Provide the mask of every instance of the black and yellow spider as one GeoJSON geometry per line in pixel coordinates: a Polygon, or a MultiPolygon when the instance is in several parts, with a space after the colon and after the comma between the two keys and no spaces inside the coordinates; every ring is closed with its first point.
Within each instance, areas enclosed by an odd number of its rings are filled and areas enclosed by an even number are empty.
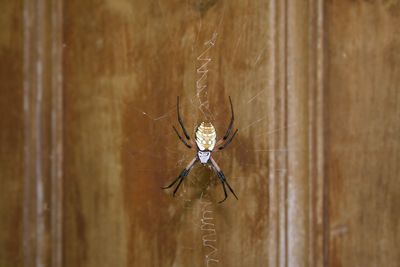
{"type": "Polygon", "coordinates": [[[222,150],[228,146],[236,135],[238,131],[238,129],[230,136],[234,120],[234,115],[232,102],[230,96],[229,98],[231,109],[231,120],[224,136],[220,140],[216,141],[216,131],[211,122],[203,122],[195,129],[195,143],[191,139],[186,130],[180,115],[179,106],[179,96],[177,99],[177,110],[178,120],[187,141],[180,135],[177,129],[173,126],[174,130],[184,145],[190,149],[196,149],[197,151],[196,155],[186,167],[182,171],[178,177],[169,185],[161,189],[167,189],[172,187],[177,181],[178,184],[172,193],[174,197],[185,177],[188,175],[195,163],[199,161],[204,165],[209,164],[216,173],[222,185],[224,192],[224,199],[219,202],[220,203],[226,200],[227,196],[226,185],[237,200],[238,198],[227,181],[223,172],[213,158],[212,154],[215,149],[222,150]]]}

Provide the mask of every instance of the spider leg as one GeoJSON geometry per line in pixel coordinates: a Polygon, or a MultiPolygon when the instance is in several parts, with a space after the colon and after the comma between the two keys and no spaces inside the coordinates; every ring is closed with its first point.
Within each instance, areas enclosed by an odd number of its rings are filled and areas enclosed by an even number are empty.
{"type": "Polygon", "coordinates": [[[169,185],[165,187],[161,187],[161,189],[167,189],[172,187],[175,183],[179,181],[178,185],[177,186],[173,192],[173,196],[175,196],[176,193],[184,179],[189,173],[197,160],[197,157],[195,157],[186,167],[186,168],[182,170],[182,171],[176,179],[169,185]]]}
{"type": "Polygon", "coordinates": [[[221,146],[223,147],[219,149],[221,150],[227,146],[232,140],[233,138],[236,134],[237,130],[235,132],[229,139],[228,138],[229,137],[233,126],[234,120],[234,115],[233,106],[230,95],[229,98],[231,110],[231,120],[229,124],[228,128],[225,134],[221,139],[217,141],[215,146],[217,147],[224,143],[224,142],[228,139],[227,144],[221,146]]]}
{"type": "Polygon", "coordinates": [[[193,147],[187,143],[182,137],[174,126],[172,126],[175,132],[178,136],[178,137],[182,142],[184,145],[190,149],[193,147]]]}
{"type": "Polygon", "coordinates": [[[230,122],[227,130],[221,141],[224,140],[226,140],[230,134],[230,132],[231,132],[234,120],[234,115],[233,106],[230,95],[229,98],[231,110],[231,120],[230,122]]]}
{"type": "Polygon", "coordinates": [[[188,174],[186,174],[184,173],[188,170],[184,169],[180,174],[172,183],[167,186],[163,187],[160,188],[162,189],[166,189],[170,188],[180,179],[184,176],[188,174]]]}
{"type": "Polygon", "coordinates": [[[180,124],[185,136],[188,139],[186,140],[190,140],[190,137],[187,132],[184,126],[183,121],[181,118],[180,114],[179,103],[179,96],[177,96],[177,111],[179,124],[180,124]]]}
{"type": "Polygon", "coordinates": [[[227,196],[226,188],[225,185],[229,187],[228,188],[237,200],[238,198],[237,196],[227,181],[225,176],[224,174],[218,165],[212,157],[211,158],[211,163],[213,168],[221,182],[223,187],[225,198],[218,203],[221,203],[226,200],[227,196]]]}
{"type": "MultiPolygon", "coordinates": [[[[180,186],[184,179],[187,175],[187,173],[184,177],[183,175],[179,182],[177,186],[174,190],[173,193],[173,197],[175,197],[175,195],[180,186]]],[[[189,173],[189,172],[190,171],[186,172],[189,173]]]]}
{"type": "Polygon", "coordinates": [[[221,173],[222,175],[225,183],[228,187],[231,192],[238,201],[238,197],[237,196],[227,181],[224,176],[222,172],[221,173]]]}
{"type": "Polygon", "coordinates": [[[236,130],[231,137],[227,140],[225,144],[224,144],[217,148],[220,150],[221,150],[227,147],[232,141],[236,135],[238,131],[238,129],[236,129],[236,130]]]}
{"type": "Polygon", "coordinates": [[[218,202],[219,203],[220,203],[224,202],[227,198],[228,197],[225,184],[221,178],[220,177],[218,173],[217,174],[220,179],[221,183],[223,187],[224,193],[224,199],[218,202]]]}

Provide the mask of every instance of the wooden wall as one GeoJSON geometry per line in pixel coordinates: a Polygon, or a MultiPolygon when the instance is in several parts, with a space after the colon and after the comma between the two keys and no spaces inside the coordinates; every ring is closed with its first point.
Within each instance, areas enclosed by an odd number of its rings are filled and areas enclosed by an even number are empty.
{"type": "Polygon", "coordinates": [[[0,17],[0,120],[0,232],[0,266],[22,266],[23,260],[23,208],[24,196],[23,192],[24,148],[24,141],[23,82],[23,40],[22,1],[14,1],[11,3],[0,2],[0,9],[3,13],[0,17]]]}
{"type": "Polygon", "coordinates": [[[327,6],[327,30],[329,63],[326,79],[327,92],[326,97],[327,124],[326,161],[326,174],[328,179],[330,237],[329,242],[329,261],[332,266],[397,266],[400,261],[400,246],[398,242],[400,238],[400,185],[399,181],[400,175],[399,163],[400,149],[399,137],[400,126],[400,31],[398,26],[400,22],[400,3],[396,1],[332,1],[327,6]]]}
{"type": "Polygon", "coordinates": [[[3,14],[0,19],[0,185],[0,266],[288,266],[396,266],[399,261],[400,217],[399,169],[400,143],[400,96],[399,92],[400,34],[398,29],[400,10],[399,1],[331,1],[311,0],[300,2],[268,0],[228,1],[206,0],[169,1],[106,0],[62,1],[37,0],[0,3],[3,14]],[[214,155],[240,200],[230,195],[223,204],[216,203],[223,197],[222,189],[212,169],[196,165],[174,199],[171,191],[159,189],[172,181],[195,155],[178,140],[171,125],[178,126],[176,111],[176,96],[181,99],[181,112],[190,135],[202,120],[212,120],[220,137],[229,123],[230,115],[228,95],[232,98],[238,135],[229,148],[214,155]]]}

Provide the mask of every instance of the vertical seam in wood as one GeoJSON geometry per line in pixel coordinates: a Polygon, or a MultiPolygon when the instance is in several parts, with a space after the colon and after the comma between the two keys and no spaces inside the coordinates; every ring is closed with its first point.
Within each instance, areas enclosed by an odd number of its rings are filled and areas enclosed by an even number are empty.
{"type": "MultiPolygon", "coordinates": [[[[277,258],[278,260],[277,251],[277,240],[278,242],[277,234],[277,230],[276,226],[278,221],[276,215],[277,211],[274,205],[276,198],[275,190],[276,180],[275,175],[270,171],[274,169],[274,160],[273,153],[270,151],[268,154],[269,160],[268,181],[269,201],[268,206],[269,204],[268,221],[269,219],[268,240],[268,266],[277,266],[277,258]]],[[[271,83],[272,95],[274,95],[274,90],[276,86],[276,22],[276,5],[275,0],[271,0],[269,3],[269,9],[270,13],[269,20],[269,29],[271,37],[270,40],[272,40],[271,45],[271,61],[273,65],[271,68],[271,83]]],[[[275,102],[271,101],[270,110],[274,110],[273,103],[275,102]]],[[[272,123],[273,125],[275,119],[271,118],[272,123]]],[[[267,143],[269,142],[267,139],[267,143]]]]}
{"type": "MultiPolygon", "coordinates": [[[[280,220],[279,211],[279,185],[276,173],[274,171],[276,167],[277,161],[275,154],[272,150],[269,153],[269,178],[269,217],[270,221],[269,226],[269,257],[268,266],[274,267],[279,267],[280,248],[279,225],[280,220]]],[[[278,16],[278,8],[276,0],[270,0],[270,25],[269,29],[271,33],[271,61],[273,65],[271,69],[272,73],[271,75],[272,79],[271,86],[272,91],[271,104],[271,122],[270,127],[275,130],[277,126],[276,125],[277,118],[276,117],[276,107],[277,103],[276,98],[276,94],[278,90],[279,73],[278,50],[279,45],[278,40],[278,29],[279,25],[278,16]]],[[[277,135],[271,136],[273,147],[276,146],[277,135]]]]}
{"type": "Polygon", "coordinates": [[[46,243],[45,238],[46,225],[45,218],[45,197],[44,164],[43,160],[45,156],[43,149],[43,130],[44,125],[43,118],[44,78],[45,58],[44,52],[45,24],[44,20],[45,14],[45,7],[43,1],[39,0],[37,3],[36,17],[37,15],[37,24],[34,31],[37,31],[37,43],[34,47],[37,51],[37,59],[35,56],[35,72],[36,86],[34,86],[35,95],[36,99],[32,99],[35,104],[34,111],[35,113],[33,134],[36,134],[35,147],[36,156],[35,157],[35,178],[36,186],[35,184],[36,192],[36,213],[37,223],[36,228],[37,247],[36,266],[44,266],[45,264],[46,243]]]}
{"type": "Polygon", "coordinates": [[[29,5],[32,1],[25,0],[23,4],[23,17],[24,21],[23,26],[23,74],[24,78],[23,85],[23,101],[24,123],[24,183],[23,218],[23,250],[24,266],[30,266],[31,251],[30,240],[30,229],[32,222],[30,219],[31,205],[33,205],[29,200],[31,195],[30,188],[31,188],[30,169],[30,162],[31,162],[29,145],[30,143],[30,118],[29,114],[30,108],[30,103],[29,90],[30,82],[28,78],[30,70],[30,48],[32,11],[32,7],[29,5]]]}
{"type": "Polygon", "coordinates": [[[51,2],[51,20],[52,24],[51,31],[52,40],[51,49],[52,55],[51,59],[52,63],[52,72],[51,85],[52,93],[51,124],[52,137],[51,152],[52,156],[51,173],[51,215],[51,240],[52,248],[51,263],[53,267],[62,267],[62,225],[63,199],[62,182],[63,172],[62,168],[63,154],[63,124],[62,85],[62,31],[62,0],[56,0],[51,2]]]}
{"type": "Polygon", "coordinates": [[[309,95],[309,114],[310,118],[309,131],[309,145],[310,149],[309,154],[309,186],[310,190],[309,199],[309,205],[311,209],[309,213],[309,219],[308,234],[309,238],[308,255],[310,265],[315,267],[316,251],[316,236],[314,232],[316,224],[316,203],[317,197],[315,189],[316,189],[316,166],[315,161],[317,160],[316,155],[316,149],[315,144],[317,136],[316,135],[316,114],[316,94],[318,91],[316,78],[317,79],[316,73],[317,69],[316,62],[317,64],[317,56],[312,51],[316,51],[316,46],[313,42],[316,38],[316,10],[315,5],[316,1],[310,0],[310,18],[309,22],[310,26],[310,31],[308,41],[312,50],[310,52],[309,59],[311,63],[309,67],[309,74],[310,78],[311,92],[309,95]]]}
{"type": "MultiPolygon", "coordinates": [[[[287,127],[289,118],[288,117],[288,81],[289,77],[288,72],[288,37],[289,31],[288,26],[289,22],[288,11],[289,1],[285,0],[284,3],[284,20],[283,18],[284,28],[284,73],[283,98],[284,104],[283,125],[285,126],[285,130],[283,132],[284,136],[283,137],[284,147],[288,148],[288,132],[287,127]]],[[[289,179],[288,177],[289,173],[289,169],[284,176],[285,179],[284,184],[284,208],[285,232],[284,230],[285,238],[285,262],[284,266],[288,267],[289,258],[288,251],[289,243],[288,245],[289,240],[288,236],[289,226],[288,218],[289,214],[288,205],[288,187],[289,179]]],[[[288,168],[289,153],[285,153],[284,166],[288,168]]]]}
{"type": "Polygon", "coordinates": [[[309,190],[308,197],[308,204],[310,208],[308,215],[309,223],[307,227],[308,239],[308,250],[307,252],[308,262],[310,266],[315,266],[316,262],[316,246],[317,236],[314,231],[318,230],[316,222],[317,217],[316,214],[317,209],[316,208],[318,193],[316,190],[317,175],[315,162],[317,159],[315,143],[318,137],[316,134],[318,121],[316,121],[317,116],[316,109],[316,104],[318,90],[317,86],[317,54],[313,51],[317,51],[317,44],[315,44],[313,40],[317,41],[317,37],[316,33],[317,29],[316,2],[315,0],[309,0],[310,5],[308,11],[310,15],[308,21],[309,27],[309,31],[307,40],[309,44],[309,51],[308,60],[310,63],[308,69],[309,80],[308,105],[308,114],[309,118],[308,133],[309,148],[308,159],[308,170],[309,168],[308,185],[309,190]]]}
{"type": "Polygon", "coordinates": [[[326,79],[325,72],[326,74],[326,64],[325,60],[326,50],[325,30],[327,30],[325,19],[325,5],[323,0],[318,0],[318,9],[317,13],[318,27],[318,51],[317,69],[318,69],[317,77],[319,92],[319,103],[320,121],[321,127],[320,131],[323,131],[319,134],[320,138],[318,143],[319,157],[320,155],[319,166],[319,170],[322,182],[322,217],[323,222],[322,231],[323,231],[322,238],[322,256],[323,266],[328,267],[329,265],[329,199],[328,190],[329,182],[325,174],[325,161],[326,157],[325,146],[326,140],[324,130],[324,122],[326,121],[325,102],[324,91],[326,79]]]}
{"type": "MultiPolygon", "coordinates": [[[[288,113],[288,100],[287,102],[288,88],[287,80],[288,78],[287,68],[288,32],[287,18],[288,10],[288,0],[283,1],[275,1],[273,10],[274,12],[274,23],[273,27],[274,33],[274,51],[276,55],[274,61],[276,85],[274,89],[274,104],[273,115],[274,121],[273,126],[280,130],[281,134],[275,136],[273,144],[275,148],[280,148],[287,147],[288,139],[287,129],[288,113]]],[[[281,267],[288,266],[288,205],[287,201],[288,193],[288,174],[287,170],[288,164],[288,154],[278,156],[273,151],[270,156],[273,162],[274,172],[277,167],[286,171],[272,177],[279,176],[273,180],[275,193],[275,198],[272,203],[273,207],[276,211],[276,225],[274,225],[276,234],[276,266],[281,267]]]]}
{"type": "Polygon", "coordinates": [[[309,260],[311,266],[326,266],[325,259],[326,241],[325,243],[326,225],[326,198],[325,189],[326,183],[324,175],[324,107],[323,103],[324,77],[324,40],[323,36],[324,28],[323,0],[311,0],[310,17],[310,34],[309,38],[310,46],[310,54],[309,58],[311,63],[309,67],[311,92],[309,99],[309,114],[310,118],[309,135],[310,145],[309,168],[310,172],[309,181],[310,192],[309,199],[309,204],[311,208],[309,216],[310,222],[308,227],[309,237],[309,260]]]}
{"type": "MultiPolygon", "coordinates": [[[[276,33],[275,37],[276,41],[276,75],[277,85],[275,89],[276,93],[275,95],[276,107],[274,110],[275,124],[277,128],[282,129],[281,134],[276,136],[274,143],[275,146],[280,148],[287,147],[288,141],[287,123],[288,119],[288,103],[287,99],[288,95],[288,60],[287,56],[288,48],[288,1],[276,1],[276,33]]],[[[287,267],[289,258],[288,251],[288,204],[287,200],[288,194],[288,154],[282,155],[281,153],[278,157],[274,154],[275,167],[279,166],[280,169],[285,169],[286,171],[280,174],[276,182],[276,195],[277,223],[277,244],[278,248],[277,255],[277,266],[287,267]]]]}

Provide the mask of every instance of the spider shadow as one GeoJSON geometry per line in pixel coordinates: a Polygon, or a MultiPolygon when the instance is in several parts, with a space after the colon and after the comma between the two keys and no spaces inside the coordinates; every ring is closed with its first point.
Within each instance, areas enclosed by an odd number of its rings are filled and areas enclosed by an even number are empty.
{"type": "MultiPolygon", "coordinates": [[[[177,192],[175,197],[182,198],[188,201],[195,202],[201,200],[202,195],[206,194],[209,196],[209,200],[216,203],[218,202],[218,196],[214,196],[215,188],[219,186],[218,178],[213,170],[208,165],[196,164],[190,173],[185,179],[181,187],[177,192]]],[[[222,194],[222,188],[221,191],[222,194]]]]}

